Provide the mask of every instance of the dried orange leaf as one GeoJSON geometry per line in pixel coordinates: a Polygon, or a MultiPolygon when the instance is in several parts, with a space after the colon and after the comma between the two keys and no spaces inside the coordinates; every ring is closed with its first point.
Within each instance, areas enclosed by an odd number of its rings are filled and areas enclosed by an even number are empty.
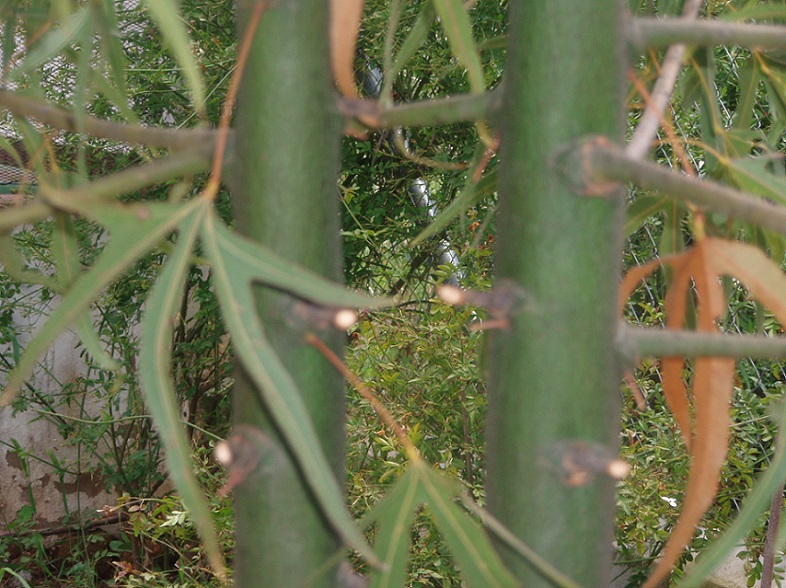
{"type": "MultiPolygon", "coordinates": [[[[665,577],[691,539],[702,516],[711,505],[717,492],[722,466],[727,453],[729,436],[729,406],[733,390],[733,381],[736,364],[732,358],[720,358],[704,357],[695,361],[693,388],[695,426],[692,447],[692,462],[684,502],[679,519],[666,545],[660,562],[645,584],[644,588],[654,587],[665,577]]],[[[723,292],[718,276],[712,263],[712,245],[705,239],[698,243],[689,253],[690,257],[686,267],[692,275],[698,298],[698,327],[700,331],[711,332],[717,330],[716,321],[723,313],[725,309],[723,292]]],[[[677,280],[671,288],[677,288],[677,280]]]]}
{"type": "Polygon", "coordinates": [[[633,267],[624,276],[619,288],[618,305],[619,311],[622,312],[625,304],[630,296],[642,280],[646,279],[647,277],[662,265],[676,262],[677,256],[670,256],[654,260],[645,264],[633,267]]]}
{"type": "Polygon", "coordinates": [[[757,247],[747,244],[719,239],[707,239],[707,259],[712,265],[715,272],[720,275],[728,275],[737,279],[746,287],[752,296],[773,313],[780,323],[786,327],[786,277],[778,265],[757,247]]]}
{"type": "Polygon", "coordinates": [[[333,73],[340,92],[347,97],[356,98],[358,94],[355,82],[354,69],[355,48],[363,9],[363,0],[330,0],[330,24],[331,58],[333,73]]]}
{"type": "MultiPolygon", "coordinates": [[[[667,327],[679,329],[683,326],[686,308],[686,298],[690,285],[690,273],[684,271],[688,260],[689,252],[677,255],[664,257],[633,268],[626,273],[619,288],[618,306],[621,311],[627,300],[640,282],[662,265],[671,265],[675,270],[675,279],[665,299],[667,327]]],[[[682,436],[687,447],[691,446],[691,427],[688,397],[683,377],[684,359],[676,357],[664,357],[661,361],[661,378],[665,399],[679,426],[682,436]]]]}
{"type": "MultiPolygon", "coordinates": [[[[690,450],[692,443],[692,429],[689,404],[688,393],[684,378],[684,358],[678,357],[662,357],[661,362],[661,378],[664,397],[677,422],[686,447],[690,450]]],[[[674,276],[664,301],[667,328],[680,329],[684,328],[687,312],[687,298],[690,294],[693,250],[689,250],[673,259],[674,276]]]]}

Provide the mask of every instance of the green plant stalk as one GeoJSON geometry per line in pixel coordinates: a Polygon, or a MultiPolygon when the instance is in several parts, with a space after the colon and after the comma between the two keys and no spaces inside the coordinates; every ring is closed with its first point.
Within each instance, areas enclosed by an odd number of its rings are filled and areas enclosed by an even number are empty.
{"type": "MultiPolygon", "coordinates": [[[[317,0],[288,0],[271,3],[262,15],[244,72],[236,109],[236,157],[227,177],[234,196],[237,229],[282,256],[329,277],[341,280],[338,204],[336,178],[342,120],[336,109],[328,59],[328,3],[317,0]]],[[[248,374],[238,364],[233,398],[234,426],[245,425],[260,429],[288,458],[271,460],[265,467],[264,474],[254,473],[234,489],[237,534],[234,579],[237,587],[304,585],[341,546],[336,535],[326,522],[271,421],[248,374]]],[[[344,387],[340,377],[316,351],[302,342],[307,328],[291,316],[285,295],[259,287],[256,303],[268,338],[296,382],[335,473],[343,481],[343,437],[344,387]]],[[[249,22],[255,1],[238,1],[238,24],[249,22]]],[[[340,349],[340,336],[313,329],[335,349],[340,349]]],[[[333,572],[320,576],[312,586],[334,586],[333,572]]]]}
{"type": "Polygon", "coordinates": [[[418,101],[409,103],[398,104],[385,109],[380,113],[378,121],[380,127],[385,128],[410,127],[426,125],[436,125],[495,117],[500,105],[501,93],[498,88],[481,94],[463,94],[440,99],[418,101]]]}
{"type": "Polygon", "coordinates": [[[737,45],[762,49],[786,49],[786,27],[774,25],[737,23],[703,20],[637,18],[630,21],[630,42],[641,49],[665,47],[677,43],[692,45],[737,45]]]}
{"type": "MultiPolygon", "coordinates": [[[[490,333],[487,440],[489,509],[497,519],[559,571],[586,586],[608,586],[611,579],[611,551],[615,511],[614,482],[600,472],[582,484],[570,485],[561,464],[575,440],[615,453],[619,414],[617,389],[620,375],[615,349],[617,288],[622,244],[623,208],[621,191],[597,199],[580,196],[555,173],[551,163],[563,145],[594,132],[617,139],[622,135],[622,79],[624,46],[620,5],[616,0],[532,0],[511,4],[508,60],[500,129],[502,138],[499,189],[497,279],[510,279],[527,293],[526,301],[508,317],[509,326],[490,333]]],[[[552,585],[507,546],[499,545],[506,562],[524,586],[533,587],[552,585]]]]}
{"type": "Polygon", "coordinates": [[[621,326],[618,336],[618,346],[621,356],[633,363],[638,358],[651,356],[658,357],[668,356],[691,357],[725,357],[767,359],[779,359],[786,358],[786,338],[761,335],[737,335],[705,333],[703,332],[621,326]]]}
{"type": "Polygon", "coordinates": [[[76,113],[63,108],[8,91],[0,91],[0,105],[18,117],[31,118],[52,126],[57,129],[73,132],[78,132],[120,142],[178,149],[189,149],[207,143],[212,145],[215,140],[215,131],[210,129],[173,129],[114,122],[82,114],[78,129],[76,113]]]}
{"type": "Polygon", "coordinates": [[[750,222],[760,227],[786,233],[786,207],[781,206],[710,180],[696,179],[649,162],[637,160],[611,145],[596,142],[592,144],[579,145],[565,152],[555,159],[562,171],[579,190],[600,186],[602,182],[615,181],[635,184],[641,188],[672,197],[682,202],[689,202],[711,211],[725,214],[740,220],[750,222]]]}

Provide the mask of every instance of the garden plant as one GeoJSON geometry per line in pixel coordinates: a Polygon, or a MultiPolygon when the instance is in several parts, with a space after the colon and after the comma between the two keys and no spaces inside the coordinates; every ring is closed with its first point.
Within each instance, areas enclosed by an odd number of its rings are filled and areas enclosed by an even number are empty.
{"type": "MultiPolygon", "coordinates": [[[[674,574],[678,586],[696,586],[751,530],[755,536],[768,505],[780,512],[786,463],[780,427],[778,358],[786,356],[779,334],[786,317],[786,185],[782,151],[786,119],[786,10],[777,2],[529,0],[525,2],[250,0],[227,2],[33,0],[1,3],[5,135],[0,142],[9,163],[32,172],[0,211],[0,252],[8,298],[30,283],[61,299],[30,343],[9,358],[0,404],[22,410],[36,391],[24,388],[42,354],[64,329],[75,328],[91,362],[90,389],[127,393],[129,401],[88,429],[95,437],[124,435],[139,452],[95,454],[123,491],[134,537],[165,542],[163,528],[179,528],[180,564],[189,560],[205,582],[279,586],[436,586],[606,586],[616,574],[614,547],[633,575],[631,582],[654,587],[702,546],[694,566],[674,574]],[[144,409],[152,420],[177,497],[151,498],[161,481],[144,409]],[[415,181],[424,182],[440,211],[428,215],[408,196],[415,181]],[[445,241],[458,252],[459,267],[432,267],[445,241]],[[681,492],[678,511],[663,525],[659,514],[670,492],[681,492]],[[181,411],[185,399],[204,416],[186,434],[181,411]],[[719,486],[723,476],[736,480],[732,495],[719,486]],[[754,439],[761,453],[736,454],[754,439]],[[114,430],[121,411],[134,425],[114,430]],[[231,410],[231,429],[214,417],[231,410]],[[136,497],[160,507],[140,510],[136,497]],[[139,320],[138,341],[126,326],[139,320]],[[227,469],[220,481],[212,458],[227,469]]],[[[156,584],[119,564],[115,582],[156,584]]],[[[773,575],[771,551],[749,576],[773,575]]],[[[135,547],[117,540],[100,548],[118,555],[135,547]]],[[[3,344],[15,339],[6,316],[3,344]]]]}

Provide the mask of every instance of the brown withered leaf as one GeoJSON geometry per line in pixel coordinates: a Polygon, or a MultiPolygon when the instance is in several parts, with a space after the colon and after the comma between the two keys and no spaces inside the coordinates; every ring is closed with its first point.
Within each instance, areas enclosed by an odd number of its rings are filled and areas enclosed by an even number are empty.
{"type": "MultiPolygon", "coordinates": [[[[662,381],[665,398],[679,425],[692,459],[692,464],[680,518],[665,546],[661,560],[643,588],[653,588],[666,576],[692,537],[698,523],[715,498],[722,466],[727,453],[729,437],[729,406],[733,391],[736,362],[732,358],[702,357],[695,360],[692,391],[693,401],[693,416],[691,420],[689,394],[683,377],[684,357],[662,357],[662,381]]],[[[786,278],[778,266],[757,248],[746,244],[714,238],[703,238],[692,248],[679,255],[667,257],[632,269],[625,277],[621,285],[619,303],[621,308],[638,284],[659,266],[668,264],[674,271],[664,303],[667,329],[683,329],[685,325],[691,286],[696,290],[697,330],[705,332],[718,331],[717,321],[726,311],[726,303],[719,277],[725,275],[739,280],[757,300],[772,311],[781,323],[786,324],[786,278]]]]}
{"type": "MultiPolygon", "coordinates": [[[[684,280],[690,277],[690,274],[683,271],[687,260],[682,254],[662,258],[631,269],[625,276],[620,287],[619,307],[621,312],[627,300],[639,283],[662,265],[671,265],[675,271],[675,286],[670,289],[664,302],[667,328],[683,328],[686,312],[686,294],[691,283],[683,284],[684,280]]],[[[691,421],[688,394],[683,377],[684,359],[679,357],[663,357],[661,361],[661,379],[667,405],[672,412],[679,427],[686,447],[691,448],[691,421]]]]}
{"type": "MultiPolygon", "coordinates": [[[[688,482],[680,517],[669,538],[660,561],[644,586],[653,588],[666,576],[690,540],[702,516],[711,505],[716,495],[722,466],[727,452],[729,435],[729,406],[733,391],[735,360],[728,358],[701,357],[696,359],[694,367],[693,394],[694,418],[692,433],[687,435],[692,459],[688,482]]],[[[720,279],[721,272],[711,262],[714,239],[703,239],[681,256],[685,263],[676,264],[674,277],[667,296],[666,315],[667,325],[672,328],[683,328],[686,316],[686,304],[692,281],[695,287],[697,302],[697,329],[708,333],[718,329],[716,321],[725,313],[725,301],[720,279]]],[[[663,380],[664,395],[669,398],[685,395],[687,405],[687,392],[682,376],[683,362],[682,358],[668,358],[668,362],[677,364],[671,380],[663,380]]],[[[681,423],[684,438],[686,433],[681,423]]]]}
{"type": "Polygon", "coordinates": [[[331,61],[333,72],[339,91],[345,96],[355,99],[358,95],[354,74],[355,48],[364,5],[363,0],[330,0],[330,23],[331,61]]]}

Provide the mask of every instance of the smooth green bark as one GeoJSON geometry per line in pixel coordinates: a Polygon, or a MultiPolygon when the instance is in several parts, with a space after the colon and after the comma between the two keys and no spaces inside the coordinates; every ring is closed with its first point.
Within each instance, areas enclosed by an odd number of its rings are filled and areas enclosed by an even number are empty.
{"type": "MultiPolygon", "coordinates": [[[[235,120],[236,138],[235,163],[228,179],[232,188],[234,211],[238,229],[283,256],[333,278],[341,280],[338,205],[336,186],[341,120],[336,110],[328,58],[328,3],[323,0],[280,0],[269,4],[261,19],[242,81],[235,120]]],[[[341,548],[332,529],[328,527],[285,448],[279,441],[259,469],[234,491],[236,520],[235,587],[244,588],[263,586],[335,586],[333,567],[326,562],[341,548]]],[[[291,311],[292,300],[285,295],[260,288],[258,306],[267,334],[298,385],[338,477],[343,480],[343,382],[316,351],[302,342],[305,330],[319,330],[296,319],[291,311]]],[[[269,422],[252,383],[239,366],[236,370],[233,423],[256,426],[276,441],[279,437],[269,422]]],[[[238,21],[242,32],[250,17],[253,0],[239,2],[238,21]]],[[[337,348],[338,334],[318,333],[337,348]]]]}
{"type": "MultiPolygon", "coordinates": [[[[615,0],[530,0],[510,4],[509,53],[500,128],[502,135],[496,279],[512,279],[528,296],[527,302],[511,315],[511,328],[490,333],[488,443],[488,498],[491,511],[527,544],[559,569],[585,586],[609,586],[614,516],[614,482],[601,472],[584,485],[568,484],[569,471],[562,471],[562,461],[574,448],[603,448],[614,456],[617,445],[619,365],[615,355],[616,297],[621,254],[622,198],[618,192],[603,198],[578,195],[558,173],[554,157],[564,146],[588,134],[600,134],[619,141],[623,129],[622,84],[624,44],[621,33],[622,5],[615,0]]],[[[508,564],[527,587],[550,585],[517,556],[502,549],[508,564]]]]}

